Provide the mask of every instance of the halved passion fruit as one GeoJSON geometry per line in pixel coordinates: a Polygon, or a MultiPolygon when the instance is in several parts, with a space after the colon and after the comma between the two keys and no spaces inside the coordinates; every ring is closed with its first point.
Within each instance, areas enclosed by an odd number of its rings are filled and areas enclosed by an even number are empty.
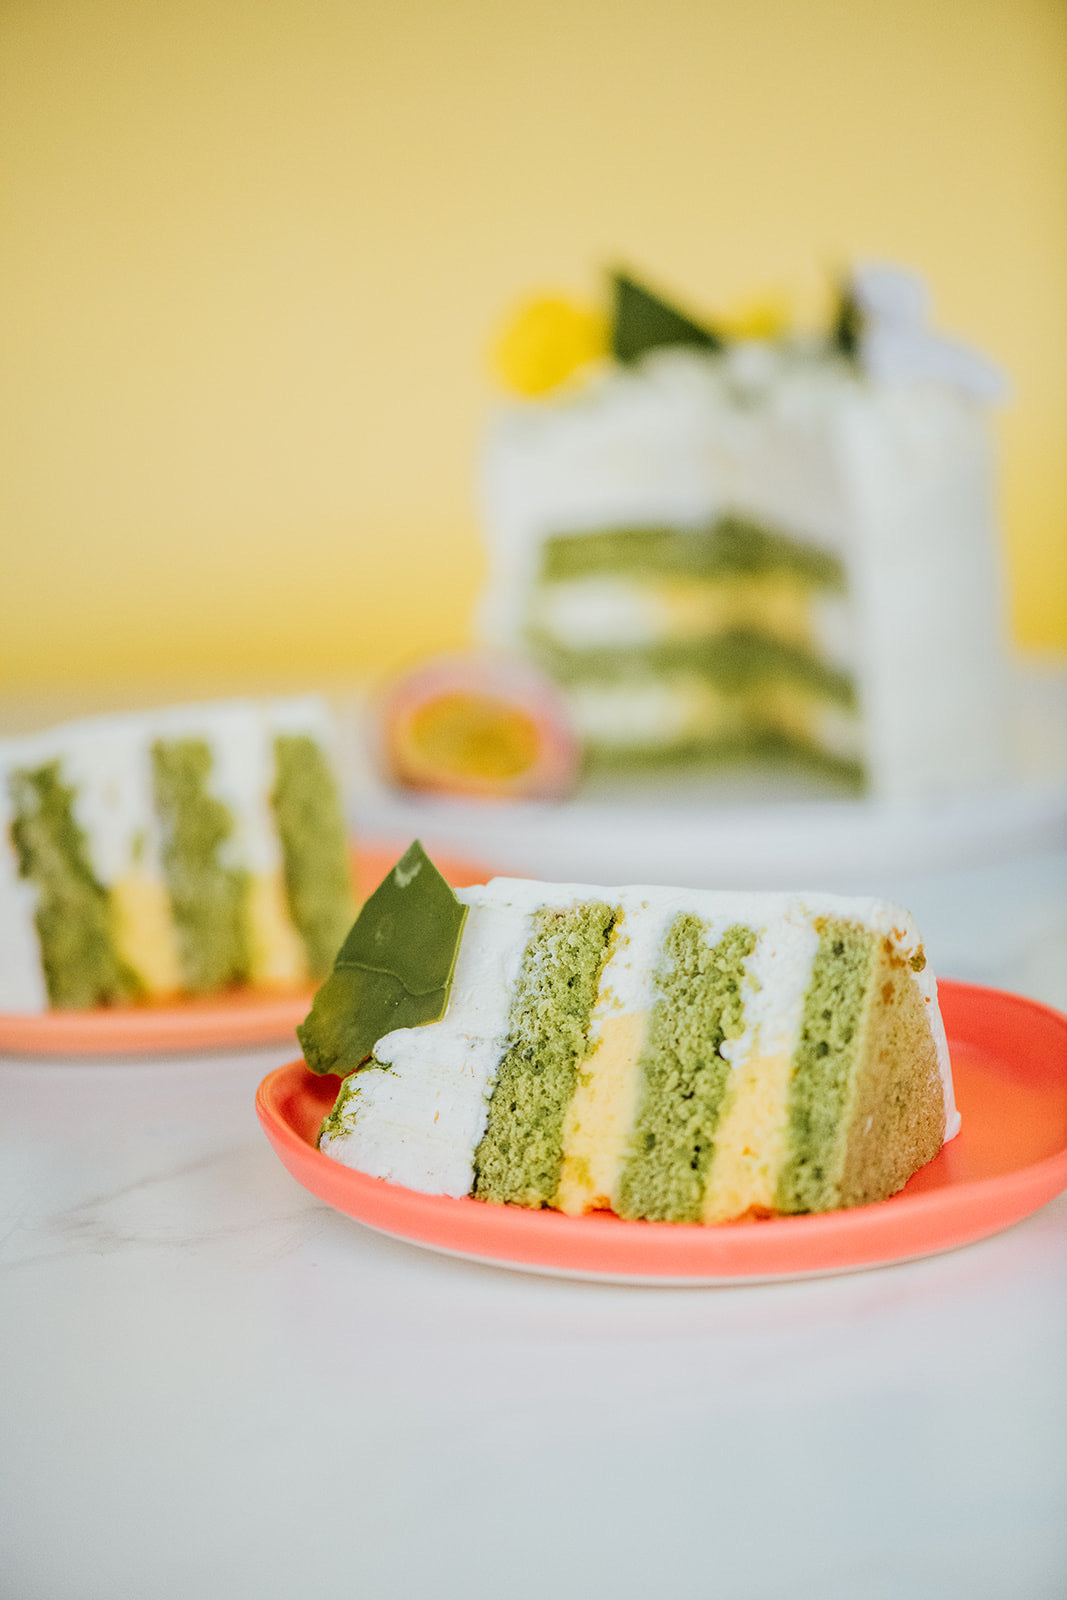
{"type": "Polygon", "coordinates": [[[384,754],[392,777],[405,787],[471,796],[513,798],[559,797],[572,789],[578,777],[581,755],[562,699],[554,685],[527,663],[489,656],[450,656],[429,661],[399,680],[384,701],[382,723],[384,754]]]}

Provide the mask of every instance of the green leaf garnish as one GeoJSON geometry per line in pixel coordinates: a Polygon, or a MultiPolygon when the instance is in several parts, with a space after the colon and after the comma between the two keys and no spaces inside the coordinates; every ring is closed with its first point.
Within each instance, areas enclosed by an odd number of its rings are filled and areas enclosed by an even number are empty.
{"type": "Polygon", "coordinates": [[[717,333],[698,323],[623,273],[614,273],[613,281],[612,351],[620,362],[633,362],[649,350],[666,346],[687,346],[713,350],[722,348],[724,341],[717,333]]]}
{"type": "Polygon", "coordinates": [[[831,347],[850,360],[858,360],[860,338],[863,328],[863,313],[850,287],[843,283],[839,289],[836,309],[830,336],[831,347]]]}
{"type": "Polygon", "coordinates": [[[445,1014],[467,910],[416,840],[363,906],[338,955],[333,970],[315,996],[310,1014],[296,1030],[307,1064],[314,1072],[347,1076],[367,1060],[380,1038],[397,1028],[418,1026],[438,1020],[445,1014]]]}

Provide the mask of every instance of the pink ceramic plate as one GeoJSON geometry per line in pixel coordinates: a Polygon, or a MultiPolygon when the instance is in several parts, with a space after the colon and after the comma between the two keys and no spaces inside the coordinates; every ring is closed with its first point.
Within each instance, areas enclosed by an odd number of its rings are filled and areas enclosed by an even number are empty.
{"type": "Polygon", "coordinates": [[[712,1227],[624,1221],[604,1212],[582,1218],[426,1195],[350,1170],[315,1149],[319,1123],[336,1098],[338,1079],[316,1077],[298,1060],[267,1075],[257,1093],[257,1110],[268,1137],[290,1173],[317,1197],[369,1227],[428,1248],[522,1270],[635,1283],[724,1283],[841,1273],[935,1254],[991,1235],[1028,1216],[1067,1186],[1067,1017],[1035,1002],[1002,992],[944,981],[938,988],[950,1044],[962,1132],[898,1194],[879,1204],[839,1212],[712,1227]]]}
{"type": "MultiPolygon", "coordinates": [[[[285,992],[242,990],[208,998],[151,1005],[102,1008],[92,1011],[55,1011],[30,1015],[0,1014],[0,1050],[6,1053],[76,1057],[234,1047],[293,1040],[295,1027],[307,1015],[313,991],[309,988],[285,992]]],[[[357,896],[362,898],[380,882],[410,841],[395,845],[362,842],[354,852],[354,874],[357,896]]],[[[443,874],[454,887],[485,882],[492,870],[471,862],[439,855],[438,864],[443,874]]]]}

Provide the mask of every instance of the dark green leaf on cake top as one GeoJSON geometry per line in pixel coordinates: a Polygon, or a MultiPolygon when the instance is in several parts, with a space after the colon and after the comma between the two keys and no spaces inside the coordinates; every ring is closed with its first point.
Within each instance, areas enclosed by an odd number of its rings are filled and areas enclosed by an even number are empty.
{"type": "Polygon", "coordinates": [[[337,956],[333,971],[316,994],[310,1014],[296,1030],[308,1066],[315,1072],[347,1076],[368,1059],[379,1039],[395,1029],[423,1025],[440,1019],[445,1013],[467,911],[416,840],[365,903],[337,956]]]}
{"type": "Polygon", "coordinates": [[[857,361],[859,357],[859,342],[863,327],[863,314],[860,306],[848,285],[842,285],[838,292],[837,306],[831,332],[831,344],[836,351],[850,360],[857,361]]]}
{"type": "Polygon", "coordinates": [[[617,360],[626,363],[635,361],[650,350],[668,346],[686,346],[710,350],[720,349],[724,342],[718,334],[697,322],[625,274],[613,274],[612,350],[617,360]]]}

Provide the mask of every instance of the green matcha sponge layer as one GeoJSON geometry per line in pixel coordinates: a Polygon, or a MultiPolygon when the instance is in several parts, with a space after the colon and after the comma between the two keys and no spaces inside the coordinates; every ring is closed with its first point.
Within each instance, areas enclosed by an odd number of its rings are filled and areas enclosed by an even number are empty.
{"type": "Polygon", "coordinates": [[[489,1108],[487,1128],[475,1154],[475,1197],[494,1202],[511,1202],[534,1207],[550,1205],[556,1194],[561,1169],[564,1115],[576,1088],[578,1068],[590,1051],[590,1020],[615,921],[615,911],[605,903],[596,902],[565,910],[543,909],[536,914],[512,1009],[510,1039],[499,1069],[489,1108]]]}
{"type": "Polygon", "coordinates": [[[643,1085],[630,1158],[622,1174],[620,1212],[626,1217],[699,1222],[706,1177],[713,1150],[714,1134],[730,1070],[722,1051],[722,1044],[744,1032],[742,988],[745,961],[757,943],[754,930],[738,924],[732,927],[712,946],[700,921],[688,913],[675,919],[667,938],[647,1047],[640,1063],[643,1085]]]}

